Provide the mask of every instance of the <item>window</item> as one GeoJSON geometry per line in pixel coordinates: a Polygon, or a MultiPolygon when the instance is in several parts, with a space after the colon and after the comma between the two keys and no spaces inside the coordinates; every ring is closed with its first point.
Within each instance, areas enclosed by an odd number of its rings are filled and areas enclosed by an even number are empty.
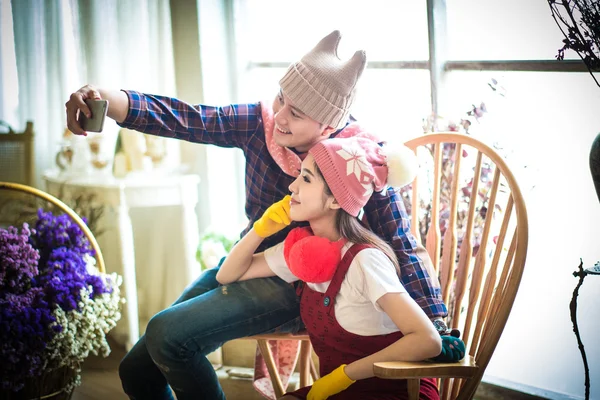
{"type": "Polygon", "coordinates": [[[338,28],[343,34],[345,39],[340,42],[340,53],[349,57],[355,48],[367,50],[370,61],[403,60],[426,60],[428,56],[427,17],[425,2],[377,0],[367,2],[358,0],[306,0],[300,3],[276,0],[249,0],[237,2],[236,17],[243,27],[245,41],[251,48],[248,59],[252,62],[294,62],[299,55],[311,49],[318,40],[333,30],[338,28]]]}
{"type": "MultiPolygon", "coordinates": [[[[550,9],[546,0],[533,1],[513,0],[504,0],[500,3],[493,0],[448,0],[447,5],[448,45],[448,59],[455,60],[551,60],[556,56],[558,48],[562,47],[562,34],[552,19],[550,9]]],[[[575,53],[569,53],[565,57],[578,58],[575,53]]]]}
{"type": "Polygon", "coordinates": [[[309,0],[299,3],[271,0],[238,1],[235,12],[238,62],[240,66],[238,101],[272,100],[278,90],[278,82],[291,62],[295,61],[298,56],[310,50],[321,38],[336,28],[344,35],[339,47],[340,59],[349,58],[357,49],[363,49],[367,52],[369,63],[358,88],[360,92],[353,110],[353,115],[364,125],[377,131],[380,136],[404,134],[408,136],[421,129],[421,120],[430,114],[429,72],[426,68],[428,55],[427,12],[424,2],[378,0],[369,2],[359,1],[327,1],[309,0]]]}

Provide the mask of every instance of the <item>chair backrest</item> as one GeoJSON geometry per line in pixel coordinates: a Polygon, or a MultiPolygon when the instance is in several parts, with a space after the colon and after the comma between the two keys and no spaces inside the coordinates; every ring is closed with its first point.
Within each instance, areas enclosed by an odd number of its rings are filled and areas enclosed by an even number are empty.
{"type": "Polygon", "coordinates": [[[441,394],[443,399],[457,397],[460,389],[461,398],[469,398],[479,383],[505,326],[519,286],[526,258],[528,239],[528,225],[526,209],[522,195],[514,176],[503,159],[493,149],[471,136],[455,133],[431,133],[408,141],[405,145],[416,151],[422,165],[421,172],[405,195],[410,202],[413,234],[420,240],[425,236],[425,245],[440,279],[443,297],[449,311],[447,322],[449,327],[459,329],[468,351],[479,367],[479,376],[466,382],[446,380],[441,394]],[[429,160],[430,168],[423,168],[429,160]]]}
{"type": "Polygon", "coordinates": [[[6,181],[19,183],[28,185],[32,185],[34,180],[34,167],[33,144],[34,133],[33,126],[33,122],[28,121],[24,132],[20,133],[15,133],[9,126],[2,122],[0,124],[8,128],[8,133],[0,133],[0,181],[6,181]]]}
{"type": "Polygon", "coordinates": [[[89,241],[91,246],[94,251],[96,260],[96,266],[100,272],[106,272],[103,256],[99,246],[93,234],[84,221],[68,206],[60,200],[53,196],[41,190],[25,185],[8,182],[0,182],[0,201],[3,198],[2,193],[7,191],[26,194],[42,200],[51,204],[69,216],[80,228],[89,241]]]}

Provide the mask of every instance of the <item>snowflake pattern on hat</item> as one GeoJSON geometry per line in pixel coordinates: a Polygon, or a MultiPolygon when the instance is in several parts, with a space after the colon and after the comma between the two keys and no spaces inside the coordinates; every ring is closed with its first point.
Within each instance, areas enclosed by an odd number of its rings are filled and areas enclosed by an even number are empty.
{"type": "Polygon", "coordinates": [[[348,176],[353,174],[365,190],[362,196],[370,196],[373,191],[373,187],[372,182],[374,177],[370,172],[370,165],[367,160],[364,150],[356,142],[352,142],[348,145],[344,145],[339,151],[335,152],[346,161],[346,174],[348,176]]]}

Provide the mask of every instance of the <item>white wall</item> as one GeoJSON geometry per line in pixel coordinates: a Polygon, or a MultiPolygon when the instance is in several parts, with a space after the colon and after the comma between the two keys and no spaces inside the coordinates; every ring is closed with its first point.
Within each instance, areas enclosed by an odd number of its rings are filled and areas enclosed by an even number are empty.
{"type": "MultiPolygon", "coordinates": [[[[534,170],[535,188],[523,187],[527,204],[530,225],[528,257],[522,282],[507,326],[487,370],[486,375],[573,396],[584,396],[584,369],[570,319],[569,304],[577,279],[571,275],[577,268],[581,256],[585,267],[590,267],[600,260],[600,203],[597,199],[589,169],[589,151],[592,140],[600,131],[600,90],[588,74],[532,73],[512,73],[505,76],[508,87],[507,109],[501,114],[503,121],[495,121],[504,134],[515,138],[514,142],[534,170]]],[[[588,276],[580,292],[578,303],[579,328],[586,351],[592,379],[591,399],[600,399],[600,342],[596,339],[600,328],[600,276],[588,276]]]]}

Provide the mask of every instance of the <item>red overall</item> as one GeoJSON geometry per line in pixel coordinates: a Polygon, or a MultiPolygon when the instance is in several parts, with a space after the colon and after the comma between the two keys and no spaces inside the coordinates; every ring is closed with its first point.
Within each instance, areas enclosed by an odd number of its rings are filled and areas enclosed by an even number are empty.
{"type": "MultiPolygon", "coordinates": [[[[326,292],[322,293],[312,290],[302,282],[299,287],[298,292],[301,297],[300,310],[301,315],[320,363],[320,376],[325,376],[342,364],[348,364],[379,351],[397,341],[403,336],[401,332],[372,336],[363,336],[351,333],[342,328],[336,319],[334,301],[349,268],[356,254],[369,246],[355,244],[346,253],[340,263],[326,292]]],[[[366,379],[358,380],[347,389],[328,398],[332,400],[367,400],[371,399],[386,400],[404,400],[408,398],[406,380],[390,380],[373,377],[366,379]]],[[[422,379],[420,387],[420,399],[439,400],[439,395],[433,379],[422,379]]],[[[289,394],[301,399],[305,399],[311,387],[305,387],[289,394]]]]}

